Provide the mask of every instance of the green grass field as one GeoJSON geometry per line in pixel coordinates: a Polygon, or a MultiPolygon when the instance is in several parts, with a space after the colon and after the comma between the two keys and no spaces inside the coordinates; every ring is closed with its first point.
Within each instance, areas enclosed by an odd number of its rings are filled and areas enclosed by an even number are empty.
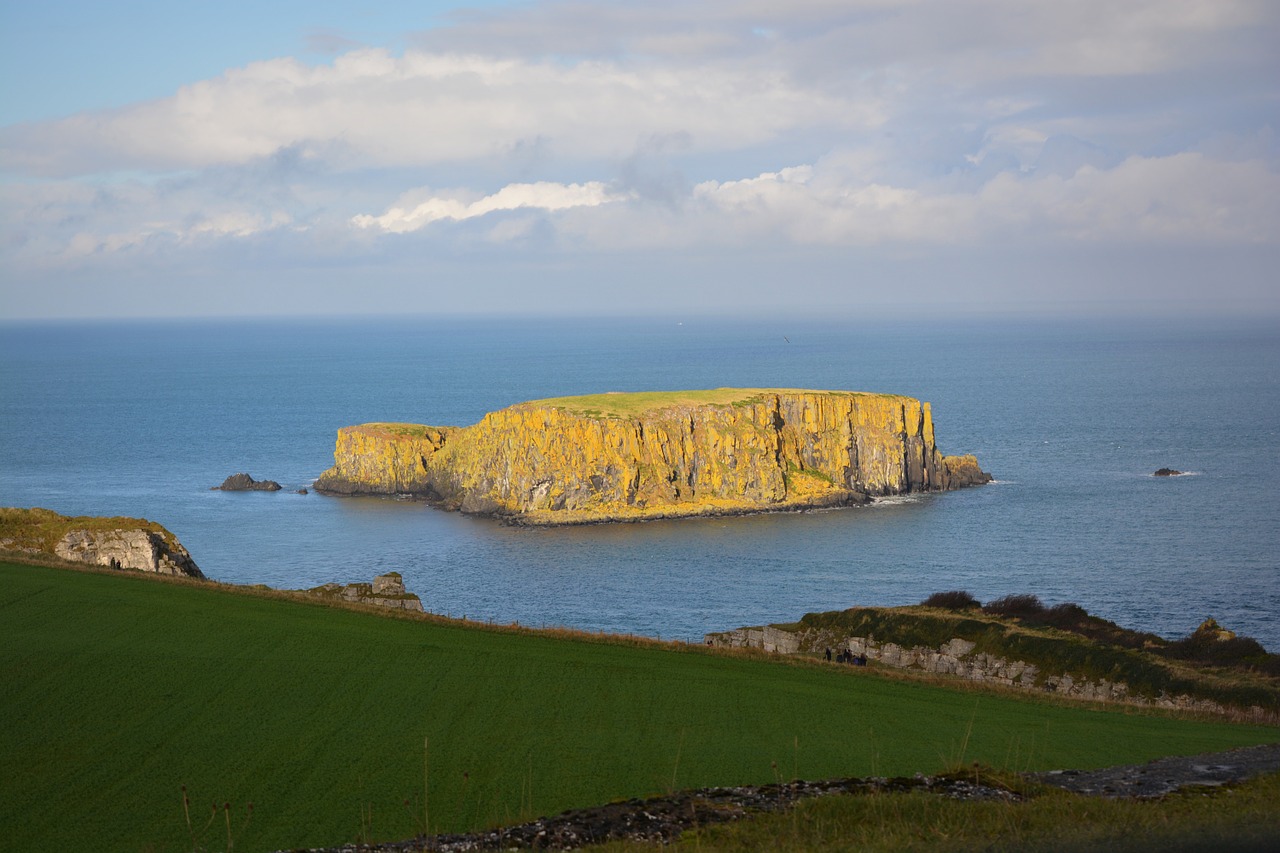
{"type": "MultiPolygon", "coordinates": [[[[429,741],[427,804],[432,831],[462,829],[677,788],[810,777],[929,772],[962,759],[1015,769],[1098,766],[1277,740],[1280,730],[1066,706],[900,682],[854,670],[712,654],[699,647],[642,645],[525,634],[383,616],[152,578],[0,563],[0,758],[0,850],[192,850],[180,794],[186,785],[197,830],[204,826],[212,803],[230,803],[232,827],[240,827],[252,802],[253,820],[236,834],[235,849],[251,851],[412,836],[423,823],[424,740],[429,741]]],[[[197,846],[226,849],[225,815],[222,811],[197,846]]]]}

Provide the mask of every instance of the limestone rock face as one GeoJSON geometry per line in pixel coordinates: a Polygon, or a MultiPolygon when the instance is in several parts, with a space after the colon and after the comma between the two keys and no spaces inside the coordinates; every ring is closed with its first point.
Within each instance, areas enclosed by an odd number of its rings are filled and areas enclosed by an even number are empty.
{"type": "Polygon", "coordinates": [[[113,530],[70,530],[54,546],[54,554],[64,560],[170,575],[200,578],[204,577],[185,548],[175,540],[171,544],[159,533],[144,529],[117,529],[113,530]]]}
{"type": "Polygon", "coordinates": [[[0,550],[27,554],[50,555],[69,561],[162,574],[204,578],[203,574],[175,536],[160,524],[139,518],[82,516],[68,517],[48,509],[0,507],[0,550]]]}
{"type": "Polygon", "coordinates": [[[374,423],[339,430],[334,465],[317,480],[316,489],[332,493],[418,494],[463,511],[547,524],[797,509],[862,503],[875,496],[950,489],[990,481],[973,457],[945,457],[936,449],[930,405],[908,397],[833,391],[722,389],[664,395],[608,395],[523,403],[487,415],[477,424],[462,429],[374,423]],[[592,411],[600,398],[616,405],[611,412],[592,411]],[[627,398],[658,397],[651,406],[636,406],[627,398]],[[688,403],[701,395],[716,402],[688,403]]]}
{"type": "Polygon", "coordinates": [[[308,590],[308,594],[318,597],[406,610],[414,612],[424,612],[419,595],[406,592],[401,575],[396,572],[390,572],[374,578],[372,583],[354,583],[343,585],[335,583],[330,583],[308,590]]]}

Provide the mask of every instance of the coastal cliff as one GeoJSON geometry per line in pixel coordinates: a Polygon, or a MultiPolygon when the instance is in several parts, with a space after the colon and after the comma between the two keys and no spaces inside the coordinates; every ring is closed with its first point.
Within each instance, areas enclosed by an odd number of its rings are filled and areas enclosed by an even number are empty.
{"type": "Polygon", "coordinates": [[[1210,618],[1186,639],[1173,641],[1120,627],[1073,604],[1044,608],[1034,596],[1013,596],[1036,603],[1019,616],[998,614],[1000,599],[982,610],[977,607],[955,610],[927,605],[900,607],[858,607],[845,610],[806,614],[797,622],[745,627],[704,635],[707,646],[761,649],[768,652],[903,669],[1070,697],[1217,713],[1240,713],[1257,722],[1274,723],[1280,713],[1280,656],[1268,653],[1256,641],[1238,638],[1210,618]]]}
{"type": "Polygon", "coordinates": [[[466,428],[374,423],[339,430],[334,465],[315,482],[318,491],[341,494],[410,494],[424,496],[448,508],[539,524],[571,523],[786,510],[863,503],[876,496],[951,489],[990,481],[973,457],[945,457],[936,449],[930,405],[904,396],[848,392],[775,389],[718,389],[711,391],[595,395],[526,402],[492,413],[466,428]]]}
{"type": "Polygon", "coordinates": [[[119,569],[128,569],[158,574],[203,579],[203,574],[187,551],[173,534],[161,525],[144,519],[120,517],[66,517],[47,509],[3,508],[0,512],[0,550],[22,554],[52,556],[68,561],[119,569]]]}

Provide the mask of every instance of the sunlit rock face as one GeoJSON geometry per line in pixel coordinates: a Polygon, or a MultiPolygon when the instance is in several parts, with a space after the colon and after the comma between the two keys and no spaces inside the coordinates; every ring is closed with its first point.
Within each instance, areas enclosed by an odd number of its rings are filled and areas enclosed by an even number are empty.
{"type": "Polygon", "coordinates": [[[144,529],[117,529],[113,530],[70,530],[55,544],[54,551],[56,556],[67,560],[117,568],[130,569],[160,574],[200,578],[204,577],[186,549],[174,539],[171,543],[160,533],[144,529]]]}
{"type": "Polygon", "coordinates": [[[318,490],[344,494],[416,494],[453,509],[538,524],[576,523],[787,510],[856,504],[880,496],[951,489],[990,481],[973,457],[944,457],[936,447],[930,405],[908,397],[850,392],[773,389],[718,389],[714,391],[600,395],[523,403],[489,414],[472,427],[428,427],[404,424],[367,424],[339,430],[334,465],[315,483],[318,490]]]}

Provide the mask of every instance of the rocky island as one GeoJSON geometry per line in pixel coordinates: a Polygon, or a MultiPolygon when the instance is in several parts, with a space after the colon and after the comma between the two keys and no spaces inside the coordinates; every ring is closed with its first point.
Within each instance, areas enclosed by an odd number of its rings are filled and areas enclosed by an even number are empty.
{"type": "Polygon", "coordinates": [[[722,388],[708,391],[612,393],[525,402],[491,413],[469,428],[376,422],[338,430],[334,465],[315,482],[316,490],[331,494],[415,495],[446,508],[523,523],[548,525],[794,510],[862,504],[878,496],[953,489],[991,481],[973,456],[943,456],[936,446],[930,404],[905,396],[839,391],[722,388]]]}
{"type": "Polygon", "coordinates": [[[282,487],[278,482],[271,480],[256,480],[246,473],[237,473],[226,478],[220,486],[214,487],[210,490],[231,491],[279,491],[282,487]]]}

